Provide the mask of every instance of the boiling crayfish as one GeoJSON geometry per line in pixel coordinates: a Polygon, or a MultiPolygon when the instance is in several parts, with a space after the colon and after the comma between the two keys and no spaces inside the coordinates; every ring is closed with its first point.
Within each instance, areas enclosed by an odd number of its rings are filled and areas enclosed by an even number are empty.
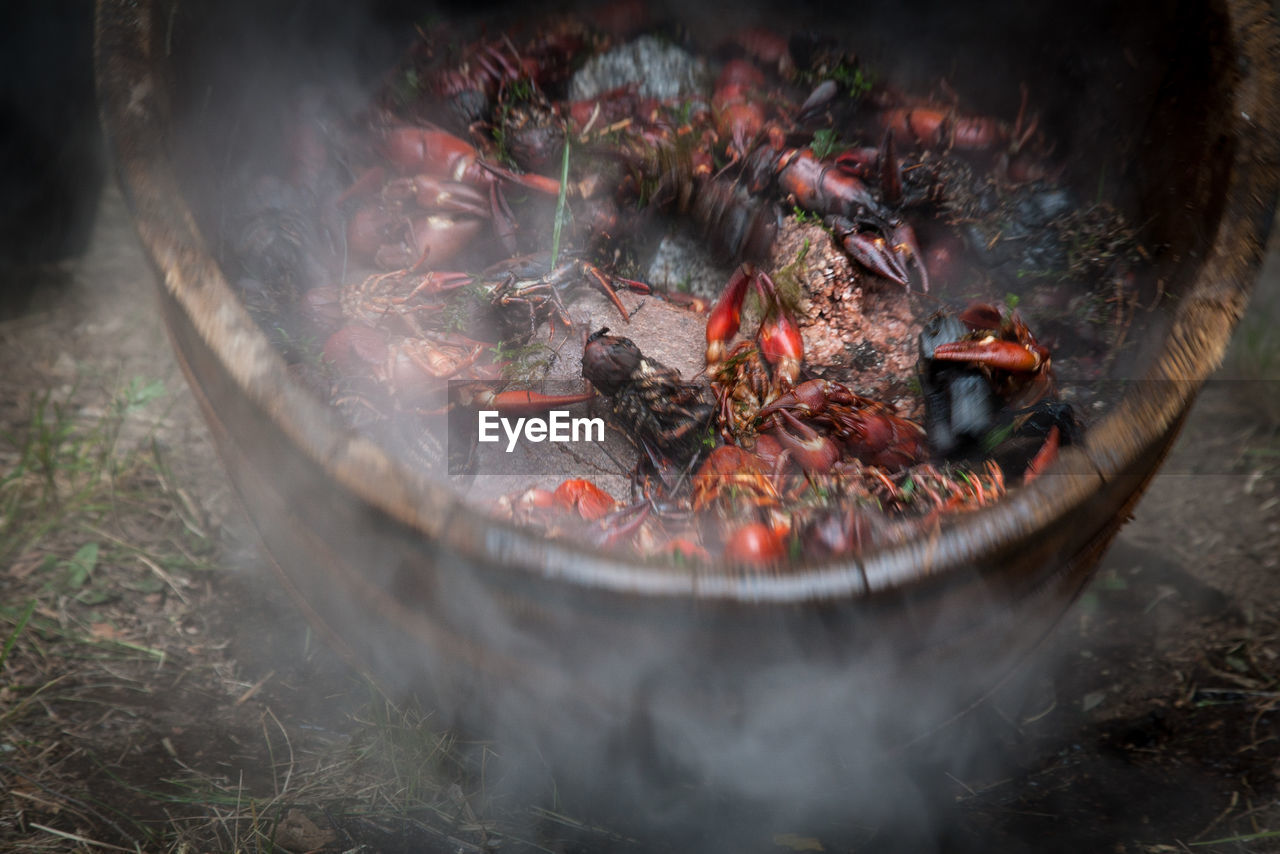
{"type": "Polygon", "coordinates": [[[389,178],[382,165],[369,169],[344,193],[339,202],[368,195],[381,186],[381,192],[361,204],[348,219],[347,236],[350,251],[385,268],[405,267],[425,257],[434,265],[444,263],[474,238],[485,218],[491,220],[496,234],[511,254],[516,252],[517,223],[499,184],[513,183],[554,198],[559,193],[559,182],[539,175],[517,173],[486,160],[472,144],[437,127],[396,125],[383,131],[379,146],[388,163],[402,174],[389,178]]]}
{"type": "Polygon", "coordinates": [[[499,311],[503,329],[511,335],[533,334],[540,322],[550,321],[553,336],[555,324],[561,324],[568,330],[574,326],[560,294],[563,290],[582,282],[589,283],[607,297],[625,322],[630,316],[618,295],[614,284],[642,293],[649,293],[649,287],[644,282],[608,275],[595,265],[581,258],[570,257],[553,264],[550,253],[535,253],[509,259],[489,267],[476,277],[475,285],[493,307],[499,311]]]}
{"type": "Polygon", "coordinates": [[[1016,311],[987,304],[973,304],[956,316],[970,332],[950,341],[943,341],[932,348],[931,359],[935,361],[968,363],[985,371],[999,396],[1008,401],[1024,404],[1035,403],[1054,391],[1049,350],[1037,342],[1016,311]]]}
{"type": "MultiPolygon", "coordinates": [[[[928,273],[913,228],[891,210],[903,200],[902,172],[893,144],[893,131],[886,132],[878,149],[818,153],[813,146],[789,145],[789,131],[778,98],[763,89],[763,74],[747,62],[734,60],[725,65],[712,98],[716,137],[724,142],[730,166],[741,163],[746,189],[756,195],[772,191],[790,200],[795,207],[825,217],[838,242],[854,260],[873,272],[910,287],[909,264],[919,272],[922,290],[929,290],[928,273]],[[864,179],[873,174],[879,179],[878,196],[864,179]]],[[[720,209],[702,204],[723,227],[736,227],[750,207],[729,193],[712,191],[720,209]]],[[[830,87],[820,87],[805,103],[791,112],[803,115],[819,97],[831,97],[830,87]]],[[[758,241],[736,240],[728,244],[750,249],[758,247],[758,241]]],[[[704,182],[703,193],[716,184],[704,182]]]]}
{"type": "Polygon", "coordinates": [[[898,469],[922,458],[925,451],[922,429],[895,415],[885,406],[857,395],[837,382],[816,379],[797,384],[803,363],[803,341],[796,324],[778,296],[777,287],[768,275],[745,264],[734,274],[707,322],[707,360],[720,406],[721,431],[726,441],[755,443],[757,434],[764,430],[806,471],[826,471],[846,452],[874,464],[898,469]],[[766,308],[755,342],[741,341],[730,350],[725,345],[739,330],[742,305],[749,288],[756,292],[766,308]],[[818,432],[816,426],[822,426],[830,435],[818,432]],[[843,451],[831,437],[841,440],[843,451]]]}
{"type": "Polygon", "coordinates": [[[459,328],[493,341],[524,337],[533,333],[540,322],[550,321],[553,335],[556,323],[571,329],[572,322],[560,293],[581,282],[592,284],[609,299],[625,321],[630,317],[613,284],[646,294],[649,289],[643,282],[610,276],[586,260],[569,256],[552,266],[549,253],[536,253],[503,260],[478,273],[426,269],[426,258],[405,269],[370,275],[360,282],[337,289],[317,287],[308,299],[312,312],[331,317],[335,301],[343,317],[360,325],[383,327],[404,335],[423,337],[447,327],[451,333],[459,328]]]}
{"type": "Polygon", "coordinates": [[[1060,446],[1078,443],[1084,430],[1071,405],[1056,401],[1049,349],[1038,343],[1016,311],[985,304],[974,304],[958,314],[939,312],[926,323],[920,335],[920,381],[925,400],[926,427],[932,448],[942,457],[992,456],[1006,473],[1021,474],[1025,482],[1034,479],[1053,461],[1060,446]]]}
{"type": "MultiPolygon", "coordinates": [[[[940,201],[952,174],[935,162],[979,163],[976,150],[1015,154],[1031,146],[1037,122],[1025,120],[1026,98],[1013,125],[928,104],[910,105],[882,89],[858,103],[856,117],[872,135],[853,146],[835,146],[836,80],[798,74],[787,40],[766,32],[739,31],[730,41],[792,84],[819,84],[803,102],[744,59],[724,62],[712,92],[662,102],[628,83],[581,102],[554,102],[544,82],[556,78],[586,41],[583,30],[568,28],[519,45],[508,36],[468,45],[455,66],[431,69],[425,90],[460,113],[475,145],[411,114],[392,124],[379,117],[372,142],[387,168],[370,170],[341,201],[360,199],[346,226],[352,254],[386,269],[331,297],[346,324],[330,336],[324,352],[344,381],[356,376],[404,410],[492,407],[515,414],[597,398],[612,423],[638,450],[629,504],[582,478],[509,496],[502,503],[513,520],[606,546],[629,540],[640,553],[759,564],[848,554],[918,533],[945,515],[987,505],[1002,495],[1011,472],[1034,478],[1080,431],[1070,411],[1053,401],[1050,355],[1015,313],[983,304],[930,319],[919,339],[925,426],[866,396],[862,379],[807,376],[792,273],[774,278],[758,265],[796,234],[779,212],[794,205],[798,230],[810,216],[824,222],[842,298],[863,282],[846,280],[852,264],[909,290],[929,291],[931,277],[915,231],[903,214],[940,201]],[[601,327],[583,344],[582,373],[593,391],[553,397],[493,384],[505,369],[491,344],[528,340],[546,323],[552,339],[574,328],[565,293],[582,282],[604,294],[624,321],[630,317],[618,290],[649,291],[645,284],[612,274],[621,252],[602,269],[588,260],[649,208],[690,215],[738,265],[706,318],[706,373],[689,379],[601,327]],[[518,170],[545,168],[564,151],[564,202],[556,208],[557,241],[565,209],[577,223],[565,255],[519,254],[518,227],[536,228],[531,203],[503,193],[516,186],[548,198],[562,189],[559,181],[518,170]],[[497,262],[473,241],[489,227],[507,258],[497,262]],[[480,273],[451,272],[443,266],[454,257],[476,259],[480,273]],[[753,332],[741,334],[752,293],[759,309],[753,332]],[[1002,430],[1009,439],[992,452],[992,436],[1002,430]],[[904,166],[898,146],[919,160],[904,166]],[[813,127],[825,116],[827,140],[813,127]]],[[[921,234],[935,250],[946,237],[922,226],[921,234]]],[[[831,336],[849,347],[859,335],[831,336]]]]}

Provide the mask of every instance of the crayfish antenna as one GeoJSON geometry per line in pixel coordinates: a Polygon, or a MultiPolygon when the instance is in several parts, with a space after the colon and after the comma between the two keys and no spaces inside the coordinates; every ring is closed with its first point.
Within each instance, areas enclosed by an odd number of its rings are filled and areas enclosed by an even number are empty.
{"type": "Polygon", "coordinates": [[[1011,153],[1016,154],[1029,142],[1037,129],[1039,120],[1038,116],[1034,116],[1028,121],[1026,116],[1029,94],[1027,85],[1024,81],[1020,86],[1021,98],[1019,111],[1014,126],[1010,148],[1011,153]]]}
{"type": "Polygon", "coordinates": [[[506,251],[513,256],[518,253],[518,245],[516,239],[517,224],[514,215],[506,201],[505,196],[499,189],[497,184],[493,182],[490,186],[490,198],[493,226],[496,235],[506,251]]]}
{"type": "Polygon", "coordinates": [[[879,154],[880,175],[882,194],[885,202],[891,205],[897,205],[901,202],[903,194],[902,178],[899,163],[895,153],[893,142],[893,130],[890,126],[885,132],[879,154]]]}
{"type": "Polygon", "coordinates": [[[609,280],[599,268],[586,262],[582,262],[582,269],[585,275],[607,296],[623,318],[624,322],[630,322],[629,314],[613,286],[609,280]]]}

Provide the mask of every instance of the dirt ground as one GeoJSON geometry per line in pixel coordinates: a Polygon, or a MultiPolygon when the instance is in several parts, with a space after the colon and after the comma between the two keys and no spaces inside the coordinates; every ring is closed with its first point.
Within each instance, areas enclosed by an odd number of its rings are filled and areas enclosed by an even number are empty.
{"type": "MultiPolygon", "coordinates": [[[[463,752],[405,697],[389,698],[314,638],[260,559],[169,350],[155,307],[151,277],[117,190],[105,193],[87,256],[44,274],[34,294],[0,307],[0,743],[0,849],[29,851],[264,851],[691,850],[708,844],[628,839],[543,803],[492,804],[463,752]]],[[[1173,454],[1083,595],[1041,650],[992,697],[938,738],[980,734],[983,751],[961,764],[918,763],[928,819],[912,814],[830,831],[799,827],[760,841],[759,850],[1107,851],[1123,852],[1280,851],[1280,339],[1271,332],[1280,316],[1280,240],[1273,240],[1264,277],[1225,367],[1203,391],[1173,454]]]]}

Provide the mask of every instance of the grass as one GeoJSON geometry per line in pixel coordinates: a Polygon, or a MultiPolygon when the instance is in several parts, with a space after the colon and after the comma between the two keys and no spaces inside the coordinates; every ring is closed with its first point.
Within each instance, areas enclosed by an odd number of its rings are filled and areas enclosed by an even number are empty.
{"type": "Polygon", "coordinates": [[[76,613],[91,625],[99,615],[92,609],[129,594],[148,595],[171,589],[182,595],[173,573],[208,570],[214,547],[190,498],[176,486],[155,433],[155,412],[166,392],[161,382],[136,377],[111,394],[105,407],[93,406],[77,388],[59,395],[47,391],[29,396],[25,422],[0,432],[0,456],[8,465],[8,473],[0,481],[0,566],[8,566],[8,581],[43,605],[82,606],[76,613]]]}
{"type": "Polygon", "coordinates": [[[163,807],[163,821],[130,821],[132,834],[146,842],[147,850],[230,850],[248,852],[291,850],[446,850],[457,851],[550,851],[535,839],[539,827],[552,827],[581,839],[631,841],[537,805],[506,808],[494,804],[483,788],[485,765],[502,763],[486,744],[459,745],[452,733],[441,729],[415,701],[394,702],[371,683],[364,682],[366,701],[351,712],[347,734],[318,736],[282,722],[269,708],[261,713],[257,739],[238,738],[238,749],[268,771],[254,780],[184,763],[181,773],[142,786],[115,775],[112,783],[131,793],[136,800],[163,807]]]}
{"type": "MultiPolygon", "coordinates": [[[[0,565],[7,566],[10,579],[42,605],[59,606],[72,622],[82,622],[95,644],[105,638],[118,647],[127,645],[99,626],[101,614],[93,609],[127,594],[148,595],[176,585],[174,571],[207,569],[212,545],[189,499],[174,486],[160,446],[143,416],[166,394],[162,383],[137,377],[120,387],[104,408],[84,403],[77,389],[59,395],[46,391],[29,397],[25,424],[0,432],[0,454],[12,464],[0,484],[0,565]],[[69,603],[82,607],[69,612],[69,603]]],[[[154,651],[136,644],[134,650],[154,657],[154,651]]]]}
{"type": "MultiPolygon", "coordinates": [[[[237,651],[211,619],[247,608],[244,593],[219,591],[237,573],[222,571],[216,545],[191,500],[175,486],[155,424],[172,402],[159,382],[140,378],[119,384],[113,392],[80,387],[31,395],[18,411],[0,414],[18,422],[0,429],[6,474],[0,483],[0,850],[193,852],[327,850],[545,851],[535,839],[538,828],[550,826],[584,839],[604,833],[533,805],[505,806],[494,803],[486,786],[504,765],[488,744],[461,744],[414,701],[394,700],[332,660],[332,654],[297,641],[307,635],[299,617],[283,619],[267,605],[268,632],[279,632],[307,659],[328,656],[336,675],[316,685],[288,670],[307,666],[273,654],[270,665],[283,671],[246,675],[263,663],[237,651]],[[316,725],[322,709],[331,723],[316,725]]],[[[255,631],[250,650],[265,642],[255,631]]]]}
{"type": "Polygon", "coordinates": [[[138,674],[156,671],[170,655],[140,612],[139,601],[185,600],[192,576],[209,569],[214,547],[189,497],[175,486],[155,430],[164,414],[167,393],[162,382],[138,376],[107,391],[78,387],[32,394],[0,430],[0,455],[5,473],[0,480],[0,633],[5,640],[0,656],[0,775],[9,786],[28,795],[0,804],[0,848],[9,840],[5,827],[34,828],[47,839],[89,847],[108,847],[84,836],[77,827],[119,828],[90,805],[61,775],[63,743],[119,712],[118,696],[146,697],[152,689],[138,674]]]}
{"type": "Polygon", "coordinates": [[[452,737],[432,730],[425,716],[414,707],[399,707],[370,687],[370,701],[352,719],[354,734],[350,738],[309,737],[284,724],[268,706],[260,715],[260,737],[254,743],[242,745],[255,753],[268,773],[246,783],[243,773],[234,777],[187,765],[181,774],[162,780],[163,787],[132,787],[139,797],[172,806],[175,814],[185,814],[187,819],[158,827],[155,842],[170,842],[179,828],[184,842],[206,848],[213,846],[243,851],[272,851],[282,844],[285,848],[314,847],[315,842],[334,842],[337,827],[348,833],[367,824],[387,828],[439,814],[448,798],[452,779],[439,770],[448,764],[452,737]],[[298,836],[312,835],[312,846],[298,836]]]}
{"type": "Polygon", "coordinates": [[[1276,322],[1280,315],[1280,294],[1260,295],[1248,307],[1236,330],[1228,356],[1228,366],[1244,378],[1280,382],[1280,335],[1276,335],[1276,322]]]}
{"type": "Polygon", "coordinates": [[[36,605],[36,600],[32,598],[18,617],[12,630],[0,652],[0,672],[2,672],[5,662],[19,637],[29,621],[36,605]]]}
{"type": "MultiPolygon", "coordinates": [[[[60,397],[48,390],[29,396],[27,423],[0,434],[0,457],[12,462],[8,472],[0,481],[0,563],[18,559],[39,549],[52,532],[99,522],[119,511],[119,502],[139,498],[133,486],[165,479],[166,469],[150,434],[134,448],[124,451],[120,445],[124,426],[165,393],[163,383],[135,378],[113,395],[106,409],[99,413],[74,403],[75,389],[60,397]]],[[[96,552],[80,554],[80,562],[96,563],[96,552]]]]}
{"type": "Polygon", "coordinates": [[[562,229],[566,218],[566,208],[570,155],[570,146],[568,136],[566,132],[562,161],[558,195],[554,218],[551,257],[551,266],[554,270],[559,260],[562,229]]]}
{"type": "Polygon", "coordinates": [[[1276,322],[1280,317],[1280,293],[1259,293],[1248,307],[1236,330],[1220,374],[1242,384],[1241,398],[1249,401],[1257,422],[1257,432],[1243,452],[1251,467],[1257,471],[1270,476],[1280,472],[1280,336],[1276,332],[1276,322]]]}

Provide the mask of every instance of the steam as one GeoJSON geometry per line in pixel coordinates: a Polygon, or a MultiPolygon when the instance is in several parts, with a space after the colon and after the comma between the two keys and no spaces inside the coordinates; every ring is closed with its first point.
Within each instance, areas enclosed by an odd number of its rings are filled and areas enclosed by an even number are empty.
{"type": "MultiPolygon", "coordinates": [[[[497,705],[475,705],[447,691],[437,699],[447,719],[474,722],[479,712],[485,731],[496,732],[512,787],[555,792],[610,828],[676,842],[697,839],[701,850],[731,851],[764,846],[774,833],[822,834],[835,839],[863,838],[886,829],[902,850],[927,851],[944,831],[940,795],[954,786],[939,769],[961,770],[983,750],[985,735],[951,727],[911,747],[921,734],[934,733],[1016,662],[1014,652],[979,666],[959,657],[953,669],[936,667],[934,656],[946,656],[948,638],[926,622],[888,627],[869,613],[834,614],[825,637],[800,615],[748,608],[680,608],[656,630],[609,626],[576,602],[550,603],[544,609],[564,615],[560,630],[545,634],[539,622],[525,621],[459,563],[442,571],[440,597],[458,605],[476,642],[516,661],[533,662],[540,674],[515,685],[498,676],[477,692],[482,697],[502,697],[497,705]],[[753,625],[751,652],[727,647],[744,641],[743,621],[753,625]]],[[[969,614],[984,633],[1013,628],[1007,603],[994,593],[969,614]]]]}
{"type": "MultiPolygon", "coordinates": [[[[330,621],[370,657],[387,684],[408,689],[427,684],[444,720],[492,737],[504,754],[505,786],[514,797],[560,796],[649,839],[696,840],[698,849],[733,851],[765,843],[775,833],[805,833],[808,823],[862,833],[892,824],[904,850],[925,851],[938,834],[937,792],[924,784],[922,768],[962,764],[982,749],[982,736],[950,739],[946,732],[909,748],[919,734],[933,732],[1014,665],[1034,624],[1011,592],[983,586],[983,566],[880,602],[840,602],[802,608],[765,604],[655,603],[638,622],[625,618],[635,604],[604,593],[562,590],[557,597],[536,581],[539,606],[522,606],[527,590],[503,590],[491,575],[457,555],[439,553],[435,574],[425,579],[394,545],[350,543],[345,556],[401,627],[412,626],[419,644],[408,647],[354,597],[340,599],[319,577],[307,594],[345,612],[330,621]],[[945,594],[962,586],[968,591],[963,614],[947,613],[959,599],[945,594]],[[971,648],[995,650],[986,661],[973,661],[971,648]],[[468,667],[456,663],[480,649],[468,667]]],[[[215,18],[230,30],[201,30],[182,3],[174,22],[176,40],[200,47],[184,64],[189,81],[219,80],[207,99],[183,104],[187,166],[197,194],[225,202],[227,172],[240,193],[258,173],[287,182],[291,166],[279,136],[290,117],[319,121],[359,110],[381,81],[379,74],[405,50],[405,30],[341,2],[268,7],[269,20],[229,13],[215,18]]],[[[924,15],[864,8],[855,27],[919,45],[924,57],[973,24],[942,8],[924,15]]],[[[308,251],[326,252],[325,223],[298,224],[278,256],[302,289],[320,276],[308,251]]],[[[731,8],[698,11],[692,25],[710,31],[777,16],[731,8]]],[[[925,69],[873,39],[872,53],[907,84],[925,69]]],[[[232,235],[237,215],[215,201],[202,212],[206,234],[232,235]]],[[[1003,67],[976,72],[998,77],[1000,92],[1017,92],[1017,72],[1003,67]]],[[[788,9],[794,29],[830,25],[809,10],[788,9]]],[[[286,198],[278,205],[281,217],[306,200],[286,198]]],[[[241,278],[262,283],[263,271],[241,270],[241,278]]],[[[248,216],[278,215],[266,202],[248,216]]]]}

